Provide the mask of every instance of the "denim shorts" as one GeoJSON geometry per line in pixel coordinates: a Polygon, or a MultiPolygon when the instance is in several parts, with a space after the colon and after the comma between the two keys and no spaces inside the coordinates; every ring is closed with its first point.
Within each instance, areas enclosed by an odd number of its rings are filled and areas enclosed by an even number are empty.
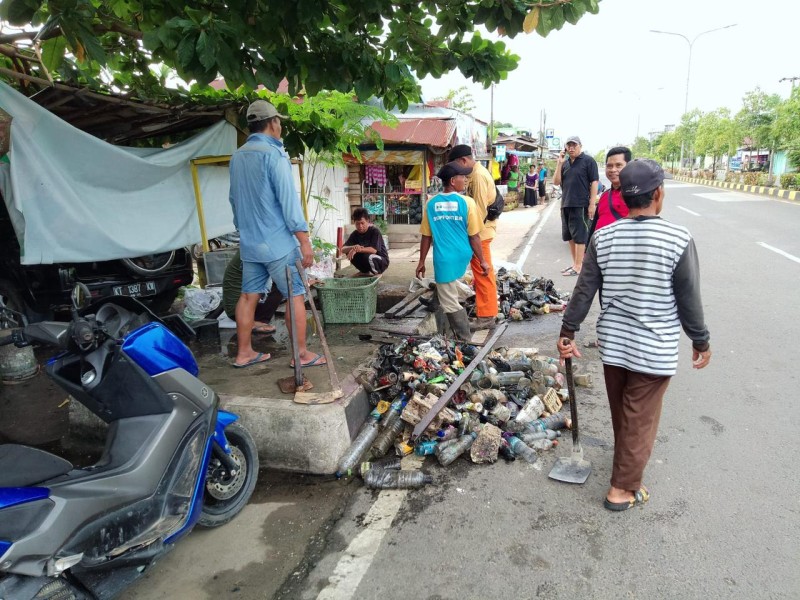
{"type": "Polygon", "coordinates": [[[301,259],[299,248],[295,248],[282,258],[266,263],[262,263],[243,261],[242,293],[261,293],[266,289],[267,280],[271,277],[285,299],[289,297],[289,289],[286,272],[286,266],[290,267],[292,275],[292,284],[291,297],[305,295],[305,287],[295,264],[297,260],[301,259]]]}

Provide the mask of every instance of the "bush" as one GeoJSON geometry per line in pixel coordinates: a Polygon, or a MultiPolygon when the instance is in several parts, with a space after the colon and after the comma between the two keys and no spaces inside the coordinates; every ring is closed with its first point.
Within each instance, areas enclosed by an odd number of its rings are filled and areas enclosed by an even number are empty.
{"type": "Polygon", "coordinates": [[[797,173],[787,173],[780,176],[780,187],[784,189],[800,189],[800,180],[797,173]]]}
{"type": "Polygon", "coordinates": [[[743,183],[746,185],[757,185],[758,183],[759,173],[755,172],[748,172],[743,174],[743,183]]]}
{"type": "Polygon", "coordinates": [[[714,179],[713,173],[711,171],[707,170],[700,170],[698,174],[698,178],[705,179],[709,180],[714,179]]]}

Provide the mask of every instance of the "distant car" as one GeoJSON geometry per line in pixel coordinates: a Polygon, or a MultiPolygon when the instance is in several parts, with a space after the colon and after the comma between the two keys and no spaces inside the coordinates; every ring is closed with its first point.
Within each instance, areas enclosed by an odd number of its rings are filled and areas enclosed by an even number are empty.
{"type": "Polygon", "coordinates": [[[4,202],[0,196],[0,297],[7,306],[26,315],[29,321],[35,321],[53,318],[69,311],[71,291],[77,281],[86,284],[95,300],[112,296],[129,296],[141,299],[156,313],[166,312],[176,298],[180,288],[191,283],[194,275],[191,253],[183,247],[170,252],[121,260],[98,261],[87,263],[65,263],[42,265],[22,265],[20,261],[20,248],[4,202]]]}

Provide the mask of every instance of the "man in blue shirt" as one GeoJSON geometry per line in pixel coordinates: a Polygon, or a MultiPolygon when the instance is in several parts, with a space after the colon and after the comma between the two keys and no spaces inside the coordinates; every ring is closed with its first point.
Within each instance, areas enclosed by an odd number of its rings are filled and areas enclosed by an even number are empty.
{"type": "Polygon", "coordinates": [[[479,261],[483,276],[487,275],[490,267],[483,255],[480,233],[483,228],[475,202],[472,198],[462,195],[467,183],[466,176],[472,172],[472,168],[452,162],[445,165],[437,174],[444,186],[444,192],[436,195],[426,202],[421,227],[420,257],[415,276],[423,278],[426,270],[425,261],[432,244],[434,249],[434,270],[438,300],[456,337],[463,341],[470,341],[471,335],[467,313],[458,300],[457,280],[463,276],[473,256],[479,261]]]}
{"type": "Polygon", "coordinates": [[[313,254],[306,222],[295,189],[289,156],[285,151],[281,140],[282,116],[273,105],[263,100],[256,100],[248,107],[247,118],[250,134],[245,144],[233,154],[230,164],[230,199],[236,228],[240,231],[240,247],[243,266],[242,295],[236,309],[238,351],[233,367],[241,368],[265,362],[270,358],[270,354],[257,352],[252,347],[251,338],[256,304],[270,276],[284,297],[294,304],[295,323],[290,322],[289,311],[286,311],[286,324],[290,333],[296,327],[300,358],[303,367],[325,364],[324,357],[309,351],[306,346],[306,333],[305,288],[295,265],[297,259],[302,259],[302,265],[307,268],[313,264],[313,254]],[[290,290],[286,274],[286,266],[291,268],[293,278],[290,290]]]}

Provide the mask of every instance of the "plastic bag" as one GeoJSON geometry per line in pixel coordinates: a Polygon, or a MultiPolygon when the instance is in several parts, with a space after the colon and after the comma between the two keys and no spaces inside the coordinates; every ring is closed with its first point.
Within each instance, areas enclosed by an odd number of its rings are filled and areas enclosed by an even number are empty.
{"type": "Polygon", "coordinates": [[[305,271],[310,279],[317,279],[321,280],[326,279],[333,278],[334,276],[335,265],[332,257],[326,256],[313,264],[305,271]]]}
{"type": "Polygon", "coordinates": [[[198,320],[203,318],[210,312],[219,307],[222,300],[222,293],[221,288],[215,288],[209,287],[204,289],[194,288],[186,288],[184,296],[185,307],[183,313],[184,318],[188,321],[198,320]]]}

